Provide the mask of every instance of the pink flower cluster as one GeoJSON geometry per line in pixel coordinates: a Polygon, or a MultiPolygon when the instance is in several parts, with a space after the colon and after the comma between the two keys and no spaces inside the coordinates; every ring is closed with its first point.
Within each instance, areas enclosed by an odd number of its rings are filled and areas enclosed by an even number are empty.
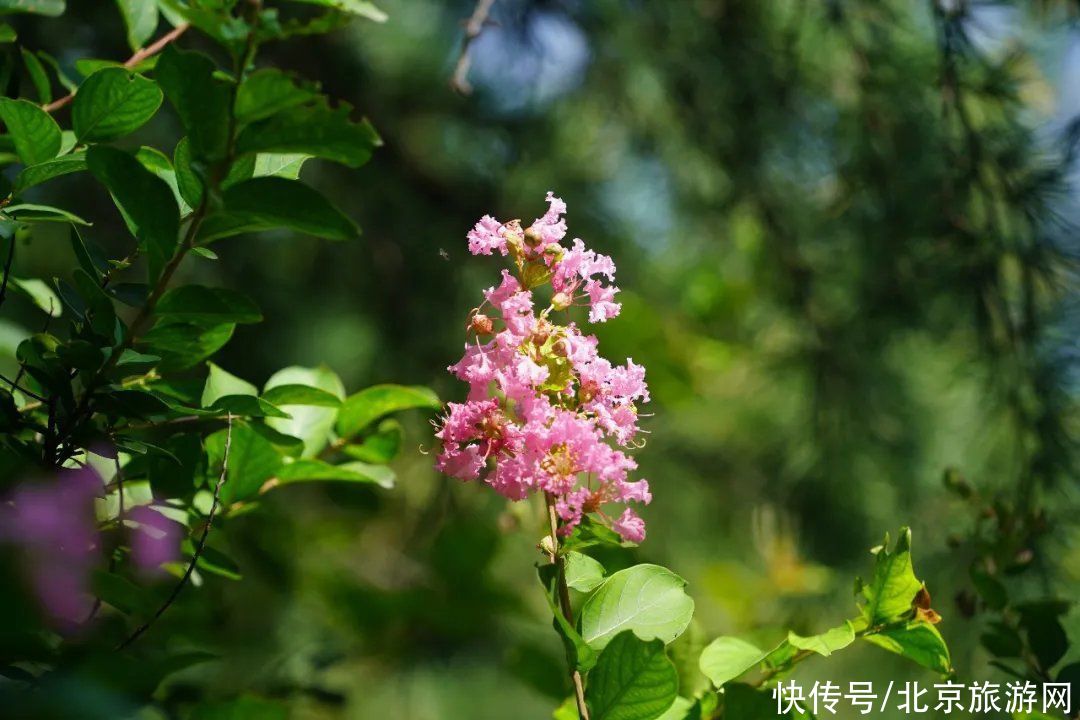
{"type": "Polygon", "coordinates": [[[448,370],[471,387],[465,403],[452,403],[436,434],[443,444],[436,465],[439,470],[462,481],[482,479],[510,500],[520,500],[537,490],[552,497],[566,535],[578,525],[585,514],[596,513],[626,540],[641,542],[646,534],[643,520],[629,506],[614,518],[604,513],[604,504],[651,501],[648,481],[628,479],[637,463],[621,449],[632,445],[639,430],[637,403],[649,401],[643,368],[631,361],[617,367],[598,354],[596,336],[583,334],[574,322],[557,323],[553,318],[574,306],[588,307],[589,322],[602,322],[617,316],[622,306],[615,302],[614,264],[611,258],[587,249],[579,238],[569,248],[560,244],[567,232],[565,202],[547,193],[548,211],[524,231],[519,221],[502,222],[485,215],[468,234],[469,250],[475,255],[499,253],[513,261],[513,272],[503,269],[501,283],[484,291],[484,302],[471,312],[464,357],[448,370]],[[546,308],[533,292],[549,286],[551,295],[546,308]]]}

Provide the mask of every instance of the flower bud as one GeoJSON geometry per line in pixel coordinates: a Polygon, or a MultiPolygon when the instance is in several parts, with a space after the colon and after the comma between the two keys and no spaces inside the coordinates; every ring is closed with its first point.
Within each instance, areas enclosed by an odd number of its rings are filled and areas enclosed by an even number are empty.
{"type": "Polygon", "coordinates": [[[479,336],[486,336],[492,334],[493,330],[493,320],[489,317],[481,313],[475,313],[472,317],[469,324],[469,328],[479,336]]]}
{"type": "Polygon", "coordinates": [[[572,298],[567,292],[558,292],[553,297],[551,303],[553,308],[557,311],[565,310],[571,306],[572,302],[572,298]]]}
{"type": "Polygon", "coordinates": [[[525,242],[529,247],[534,248],[538,247],[543,242],[543,238],[540,232],[531,226],[524,231],[524,238],[525,242]]]}

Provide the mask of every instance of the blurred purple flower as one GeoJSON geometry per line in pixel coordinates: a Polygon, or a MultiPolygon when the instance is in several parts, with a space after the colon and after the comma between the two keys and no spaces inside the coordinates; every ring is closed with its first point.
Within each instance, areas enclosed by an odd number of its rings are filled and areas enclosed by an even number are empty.
{"type": "Polygon", "coordinates": [[[134,507],[127,515],[127,520],[137,525],[131,530],[130,541],[133,562],[143,573],[156,574],[163,572],[162,565],[179,559],[182,533],[182,526],[164,516],[150,506],[134,507]]]}
{"type": "Polygon", "coordinates": [[[54,620],[64,622],[80,622],[87,617],[93,602],[89,594],[90,576],[100,557],[100,545],[94,509],[94,500],[102,491],[101,481],[93,471],[85,469],[62,474],[52,481],[23,483],[0,509],[0,539],[21,547],[25,553],[26,567],[36,593],[45,610],[54,620]]]}

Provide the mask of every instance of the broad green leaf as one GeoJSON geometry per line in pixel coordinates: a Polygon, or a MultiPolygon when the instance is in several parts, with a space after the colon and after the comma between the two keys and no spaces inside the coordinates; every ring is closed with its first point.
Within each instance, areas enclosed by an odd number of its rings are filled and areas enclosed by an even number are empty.
{"type": "Polygon", "coordinates": [[[133,51],[141,48],[154,33],[157,27],[159,19],[157,0],[116,0],[127,31],[128,42],[133,51]]]}
{"type": "Polygon", "coordinates": [[[695,701],[681,696],[676,698],[671,707],[656,720],[698,720],[701,718],[700,714],[695,717],[690,714],[693,710],[695,705],[695,701]]]}
{"type": "Polygon", "coordinates": [[[888,534],[883,545],[875,551],[876,560],[871,581],[862,586],[862,594],[865,600],[862,610],[863,615],[869,625],[874,626],[891,622],[911,611],[914,598],[923,585],[914,575],[911,556],[911,534],[909,528],[902,528],[894,549],[890,550],[888,534]]]}
{"type": "Polygon", "coordinates": [[[262,398],[276,405],[298,405],[336,408],[341,405],[342,399],[335,394],[319,388],[297,383],[291,384],[276,385],[267,389],[262,398]]]}
{"type": "Polygon", "coordinates": [[[245,124],[270,117],[280,111],[306,103],[319,96],[314,87],[303,85],[281,71],[274,69],[263,69],[252,73],[246,77],[238,90],[235,113],[238,121],[245,124]]]}
{"type": "Polygon", "coordinates": [[[150,120],[156,113],[162,102],[162,93],[155,83],[136,73],[122,68],[105,68],[91,75],[80,87],[73,102],[72,119],[74,132],[80,141],[111,141],[130,134],[150,120]]]}
{"type": "MultiPolygon", "coordinates": [[[[270,439],[247,422],[234,420],[231,429],[232,434],[227,466],[226,479],[221,495],[223,502],[227,504],[240,500],[245,500],[257,495],[263,484],[277,473],[283,462],[282,454],[270,439]]],[[[228,428],[217,431],[206,438],[206,446],[209,462],[209,473],[213,485],[221,470],[228,428]]]]}
{"type": "Polygon", "coordinates": [[[169,371],[189,368],[211,356],[228,342],[234,331],[235,325],[231,323],[209,326],[202,326],[189,323],[161,320],[141,340],[142,347],[162,357],[162,369],[169,371]]]}
{"type": "Polygon", "coordinates": [[[595,648],[601,649],[616,635],[624,630],[632,630],[644,640],[659,638],[666,644],[678,637],[691,621],[695,602],[683,591],[687,582],[666,568],[651,564],[641,564],[614,573],[588,598],[581,611],[581,632],[586,641],[595,648]]]}
{"type": "Polygon", "coordinates": [[[604,582],[604,566],[594,559],[581,553],[571,551],[564,556],[564,570],[566,583],[569,588],[583,592],[589,592],[604,582]]]}
{"type": "Polygon", "coordinates": [[[258,396],[258,391],[254,385],[226,371],[214,363],[208,363],[209,373],[207,377],[201,399],[201,405],[205,408],[211,407],[219,398],[235,395],[258,396]]]}
{"type": "Polygon", "coordinates": [[[300,172],[304,164],[311,156],[304,154],[285,154],[259,153],[256,158],[253,174],[255,177],[276,176],[295,180],[299,178],[300,172]]]}
{"type": "Polygon", "coordinates": [[[4,210],[9,216],[25,222],[56,222],[69,223],[74,225],[91,226],[89,222],[74,214],[60,208],[46,205],[27,203],[21,203],[7,206],[4,210]]]}
{"type": "Polygon", "coordinates": [[[889,651],[903,656],[938,673],[945,674],[951,672],[951,662],[948,649],[942,637],[935,627],[927,622],[912,621],[904,625],[887,628],[876,634],[863,635],[863,639],[889,651]]]}
{"type": "Polygon", "coordinates": [[[216,67],[210,57],[194,52],[181,51],[170,45],[161,55],[155,69],[155,77],[179,116],[188,138],[192,157],[197,160],[214,161],[223,159],[227,150],[229,127],[229,102],[231,93],[228,84],[214,75],[216,67]]]}
{"type": "Polygon", "coordinates": [[[65,10],[65,0],[0,0],[0,15],[15,13],[32,13],[55,17],[63,14],[65,10]]]}
{"type": "Polygon", "coordinates": [[[203,195],[203,181],[193,169],[190,142],[188,138],[184,136],[177,144],[174,150],[173,161],[177,184],[177,188],[183,200],[192,208],[196,207],[201,203],[203,195]]]}
{"type": "Polygon", "coordinates": [[[84,151],[68,155],[64,155],[24,168],[17,177],[13,190],[14,194],[19,194],[30,188],[60,176],[82,171],[87,169],[86,156],[84,151]]]}
{"type": "Polygon", "coordinates": [[[351,108],[343,103],[337,110],[332,108],[321,98],[317,103],[290,108],[246,127],[240,134],[237,145],[238,152],[281,153],[302,153],[344,164],[351,167],[359,167],[368,161],[374,148],[382,144],[380,139],[368,121],[354,122],[349,118],[351,108]]]}
{"type": "Polygon", "coordinates": [[[674,667],[665,654],[663,642],[659,640],[643,641],[631,632],[625,631],[615,636],[599,656],[596,666],[590,674],[586,698],[594,720],[655,720],[671,707],[678,694],[678,678],[674,667]]]}
{"type": "Polygon", "coordinates": [[[703,650],[699,660],[699,666],[703,674],[712,682],[715,687],[720,688],[726,683],[739,677],[761,663],[767,653],[751,644],[736,637],[724,636],[714,640],[703,650]]]}
{"type": "Polygon", "coordinates": [[[37,307],[52,317],[57,317],[61,315],[61,300],[46,283],[38,279],[24,279],[13,277],[9,286],[20,291],[33,301],[37,307]]]}
{"type": "Polygon", "coordinates": [[[597,546],[622,547],[635,547],[634,543],[624,541],[614,530],[586,515],[562,545],[564,551],[577,550],[597,546]]]}
{"type": "Polygon", "coordinates": [[[358,460],[379,464],[385,464],[391,461],[399,453],[404,441],[404,429],[399,421],[392,418],[388,418],[380,422],[375,432],[365,434],[362,441],[357,444],[347,445],[342,448],[342,452],[358,460]]]}
{"type": "Polygon", "coordinates": [[[200,240],[207,241],[246,232],[254,232],[282,227],[333,240],[349,240],[360,234],[357,226],[320,193],[301,182],[279,177],[257,177],[234,185],[223,191],[224,211],[208,217],[201,229],[200,240]]]}
{"type": "Polygon", "coordinates": [[[165,293],[158,302],[155,312],[161,317],[173,320],[205,325],[214,325],[228,323],[241,324],[261,322],[262,318],[260,310],[251,299],[235,290],[197,285],[185,285],[173,289],[165,293]]]}
{"type": "Polygon", "coordinates": [[[338,481],[364,483],[372,483],[388,489],[393,487],[395,479],[393,471],[385,467],[358,462],[350,462],[334,465],[315,459],[300,459],[283,466],[276,475],[279,484],[288,484],[317,481],[338,481]]]}
{"type": "MultiPolygon", "coordinates": [[[[280,432],[304,440],[303,458],[313,457],[322,451],[330,441],[330,435],[339,410],[335,407],[283,403],[281,407],[292,416],[287,420],[279,419],[269,420],[267,424],[280,432]]],[[[310,368],[292,366],[275,373],[266,383],[263,393],[270,394],[276,387],[303,385],[321,390],[340,400],[345,396],[344,386],[336,374],[325,366],[310,368]]]]}
{"type": "Polygon", "coordinates": [[[385,22],[388,16],[373,3],[366,0],[290,0],[294,2],[315,5],[334,9],[362,17],[380,23],[385,22]]]}
{"type": "Polygon", "coordinates": [[[96,145],[87,150],[87,163],[92,173],[110,191],[116,204],[136,228],[136,235],[149,258],[151,283],[156,281],[164,265],[173,254],[178,243],[179,213],[177,202],[167,183],[148,170],[133,156],[111,147],[96,145]]]}
{"type": "Polygon", "coordinates": [[[408,386],[385,384],[370,387],[348,397],[343,404],[338,414],[336,428],[337,434],[344,439],[349,439],[362,432],[378,419],[392,413],[415,408],[439,409],[442,405],[437,396],[430,389],[420,386],[408,386]]]}
{"type": "Polygon", "coordinates": [[[0,23],[0,44],[7,44],[15,42],[17,39],[17,34],[14,28],[5,23],[0,23]]]}
{"type": "Polygon", "coordinates": [[[809,650],[824,656],[829,656],[834,652],[844,648],[854,642],[855,634],[851,622],[845,620],[845,623],[820,634],[806,637],[800,636],[790,631],[788,635],[788,641],[794,648],[809,650]]]}
{"type": "Polygon", "coordinates": [[[50,115],[36,105],[26,100],[0,97],[0,117],[12,138],[16,152],[23,163],[27,165],[34,165],[56,157],[61,147],[61,135],[60,128],[50,115]]]}

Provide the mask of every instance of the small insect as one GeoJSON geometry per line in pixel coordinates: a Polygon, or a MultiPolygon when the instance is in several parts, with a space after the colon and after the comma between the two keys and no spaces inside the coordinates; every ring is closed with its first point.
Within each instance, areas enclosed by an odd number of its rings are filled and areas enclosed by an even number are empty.
{"type": "Polygon", "coordinates": [[[440,257],[445,261],[449,261],[450,257],[448,253],[445,249],[441,248],[438,250],[440,257]]]}

